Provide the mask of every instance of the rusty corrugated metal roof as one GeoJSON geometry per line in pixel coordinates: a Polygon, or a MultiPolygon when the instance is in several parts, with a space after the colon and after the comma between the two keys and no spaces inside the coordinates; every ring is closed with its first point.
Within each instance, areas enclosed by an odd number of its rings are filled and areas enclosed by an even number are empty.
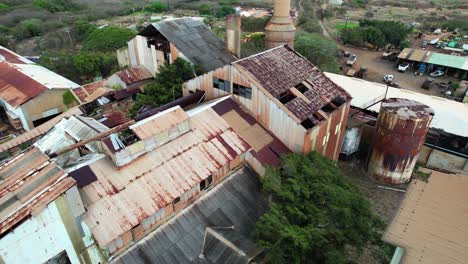
{"type": "Polygon", "coordinates": [[[102,118],[98,120],[101,123],[106,126],[110,128],[112,128],[130,121],[131,120],[128,116],[123,113],[118,111],[113,111],[115,112],[105,113],[104,113],[102,118]]]}
{"type": "Polygon", "coordinates": [[[152,74],[143,66],[135,66],[137,67],[133,67],[122,70],[116,73],[119,77],[125,84],[129,85],[153,78],[152,74]]]}
{"type": "Polygon", "coordinates": [[[0,62],[4,61],[16,64],[32,64],[33,62],[17,54],[12,51],[7,49],[4,47],[0,46],[0,62]]]}
{"type": "Polygon", "coordinates": [[[75,184],[75,181],[67,176],[62,169],[53,162],[49,160],[49,157],[36,148],[32,148],[27,151],[19,155],[8,162],[0,166],[0,206],[1,210],[0,215],[0,235],[12,228],[23,219],[27,217],[52,201],[75,184]]]}
{"type": "Polygon", "coordinates": [[[23,73],[17,68],[12,64],[5,62],[0,62],[0,98],[4,100],[9,104],[14,107],[16,107],[24,103],[30,99],[40,94],[48,89],[48,88],[37,81],[28,76],[23,73]]]}
{"type": "Polygon", "coordinates": [[[232,63],[235,67],[248,74],[261,85],[266,92],[277,99],[276,103],[284,105],[301,122],[307,119],[312,121],[316,121],[314,114],[323,107],[335,99],[341,97],[345,100],[350,100],[351,96],[344,90],[327,77],[315,66],[306,59],[289,47],[285,45],[252,56],[232,63]],[[291,96],[283,104],[280,99],[287,95],[291,96]],[[291,89],[300,86],[303,88],[302,92],[297,89],[291,93],[291,89]],[[301,93],[301,96],[294,95],[294,93],[301,93]]]}
{"type": "Polygon", "coordinates": [[[79,98],[81,102],[86,102],[93,101],[89,99],[95,97],[95,93],[99,92],[100,90],[104,91],[99,94],[100,95],[101,95],[107,91],[106,87],[107,83],[107,79],[103,79],[95,82],[84,85],[82,87],[74,88],[73,91],[75,95],[79,98]]]}
{"type": "Polygon", "coordinates": [[[90,228],[99,245],[104,246],[131,229],[145,219],[167,205],[200,182],[227,164],[237,156],[249,150],[250,146],[232,130],[230,126],[210,107],[193,115],[190,119],[192,130],[146,154],[128,166],[118,169],[110,159],[102,159],[89,166],[99,180],[84,187],[82,192],[87,211],[84,217],[85,221],[90,228]]]}

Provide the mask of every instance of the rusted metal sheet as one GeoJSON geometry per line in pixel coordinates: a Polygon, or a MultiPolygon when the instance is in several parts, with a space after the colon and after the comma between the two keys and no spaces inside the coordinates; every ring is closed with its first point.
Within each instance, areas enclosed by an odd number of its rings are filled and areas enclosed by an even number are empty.
{"type": "Polygon", "coordinates": [[[106,87],[107,83],[107,79],[103,79],[89,84],[84,85],[81,87],[75,88],[74,87],[73,92],[82,102],[89,101],[88,98],[89,97],[95,93],[98,89],[106,87]]]}
{"type": "Polygon", "coordinates": [[[5,61],[10,63],[19,64],[28,64],[32,63],[32,62],[21,56],[5,48],[0,46],[0,62],[5,61]]]}
{"type": "Polygon", "coordinates": [[[129,85],[153,78],[152,74],[143,66],[135,66],[137,67],[133,67],[125,69],[116,73],[119,77],[125,84],[129,85]]]}
{"type": "Polygon", "coordinates": [[[59,167],[37,148],[32,148],[14,158],[0,167],[0,197],[1,202],[0,205],[0,235],[12,228],[23,219],[39,211],[46,205],[74,185],[75,181],[67,176],[61,168],[59,167]]]}
{"type": "Polygon", "coordinates": [[[112,128],[130,121],[131,119],[125,114],[119,111],[113,111],[115,112],[104,113],[102,118],[98,120],[101,123],[106,126],[110,128],[112,128]]]}
{"type": "Polygon", "coordinates": [[[16,107],[22,104],[28,100],[40,94],[48,89],[48,88],[35,80],[28,76],[23,73],[12,64],[5,62],[0,62],[0,97],[11,105],[11,106],[16,107]]]}
{"type": "Polygon", "coordinates": [[[140,157],[127,166],[118,169],[110,159],[101,159],[89,166],[96,176],[98,180],[82,188],[82,192],[87,211],[84,218],[98,243],[104,247],[127,232],[158,211],[168,205],[175,199],[183,195],[209,176],[218,173],[218,171],[250,149],[249,144],[236,134],[228,124],[211,107],[189,115],[192,129],[186,133],[162,145],[140,157]]]}
{"type": "Polygon", "coordinates": [[[372,146],[372,151],[368,167],[369,175],[374,179],[388,183],[397,184],[404,183],[410,180],[412,172],[418,158],[419,152],[424,142],[434,111],[428,106],[415,101],[398,98],[392,98],[383,101],[376,128],[376,132],[372,146]]]}
{"type": "Polygon", "coordinates": [[[143,140],[156,135],[163,131],[167,130],[184,122],[188,122],[189,117],[188,116],[183,109],[178,106],[171,108],[164,111],[146,119],[144,119],[134,124],[129,128],[142,140],[143,140]]]}

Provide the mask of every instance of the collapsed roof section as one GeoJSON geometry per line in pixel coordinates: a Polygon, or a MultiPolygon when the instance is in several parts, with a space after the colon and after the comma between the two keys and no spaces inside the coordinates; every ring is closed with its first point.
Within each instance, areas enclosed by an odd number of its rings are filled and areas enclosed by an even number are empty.
{"type": "Polygon", "coordinates": [[[347,101],[351,100],[351,96],[344,90],[333,82],[327,77],[315,66],[302,56],[286,45],[284,45],[234,62],[233,65],[241,71],[251,76],[271,97],[275,98],[277,103],[285,106],[292,114],[297,123],[310,123],[317,124],[322,120],[326,119],[326,108],[335,109],[347,101]]]}
{"type": "Polygon", "coordinates": [[[216,34],[207,26],[202,21],[191,18],[180,18],[151,24],[141,31],[139,35],[146,37],[151,41],[152,38],[160,38],[160,34],[171,43],[176,46],[179,51],[192,63],[199,66],[203,71],[208,72],[216,69],[230,63],[234,59],[226,50],[224,42],[216,36],[216,34]]]}

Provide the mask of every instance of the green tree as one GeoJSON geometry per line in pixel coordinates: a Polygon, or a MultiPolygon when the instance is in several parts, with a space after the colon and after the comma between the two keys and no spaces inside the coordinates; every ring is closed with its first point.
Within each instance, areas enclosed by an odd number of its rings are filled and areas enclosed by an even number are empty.
{"type": "Polygon", "coordinates": [[[216,17],[221,18],[225,17],[230,14],[235,14],[235,9],[228,5],[222,5],[221,7],[217,9],[215,13],[216,17]]]}
{"type": "Polygon", "coordinates": [[[33,3],[34,6],[44,9],[52,13],[58,12],[67,11],[71,10],[74,6],[74,5],[71,0],[34,0],[33,3]]]}
{"type": "Polygon", "coordinates": [[[38,36],[44,31],[44,24],[42,20],[33,18],[31,19],[23,20],[16,28],[14,31],[14,35],[17,40],[21,40],[27,38],[38,36]]]}
{"type": "Polygon", "coordinates": [[[100,56],[96,56],[96,54],[95,53],[87,52],[82,52],[73,56],[73,64],[75,68],[80,74],[81,75],[93,75],[99,74],[102,61],[100,56]]]}
{"type": "Polygon", "coordinates": [[[360,21],[360,27],[373,27],[379,30],[383,34],[385,38],[385,42],[397,46],[403,41],[405,40],[408,35],[411,31],[410,27],[403,23],[398,21],[393,21],[371,20],[367,20],[365,19],[360,21]]]}
{"type": "Polygon", "coordinates": [[[336,56],[337,48],[336,44],[332,41],[325,38],[318,34],[314,34],[301,32],[296,37],[295,46],[295,50],[304,56],[321,70],[335,73],[339,72],[339,65],[336,56]]]}
{"type": "Polygon", "coordinates": [[[127,28],[111,26],[108,26],[103,28],[97,29],[89,33],[83,44],[83,48],[86,50],[103,51],[113,51],[126,45],[129,40],[136,36],[136,32],[132,30],[127,28]]]}
{"type": "Polygon", "coordinates": [[[263,17],[259,18],[253,17],[241,17],[241,28],[243,32],[263,32],[269,19],[268,17],[263,17]]]}
{"type": "Polygon", "coordinates": [[[202,4],[200,5],[198,10],[199,10],[200,15],[210,15],[212,11],[211,12],[211,7],[207,4],[202,4]]]}
{"type": "Polygon", "coordinates": [[[361,46],[364,44],[365,38],[365,33],[363,29],[358,27],[356,28],[350,28],[344,29],[341,33],[340,37],[344,44],[349,44],[357,46],[361,46]]]}
{"type": "Polygon", "coordinates": [[[145,10],[149,12],[159,13],[164,11],[168,10],[168,6],[167,5],[163,3],[158,1],[153,1],[155,2],[151,2],[151,4],[145,7],[145,10]]]}
{"type": "Polygon", "coordinates": [[[269,211],[260,217],[256,225],[256,231],[257,243],[268,251],[266,261],[272,263],[350,263],[350,248],[357,253],[371,245],[382,246],[381,237],[384,225],[378,216],[374,214],[370,203],[363,193],[346,178],[342,174],[336,163],[314,152],[306,156],[294,154],[283,157],[280,168],[269,168],[261,181],[263,190],[272,195],[273,201],[269,211]]]}
{"type": "Polygon", "coordinates": [[[182,96],[182,88],[183,82],[194,77],[195,67],[193,67],[186,61],[178,57],[172,64],[165,63],[164,65],[160,67],[158,72],[155,77],[155,81],[149,84],[144,87],[144,93],[138,94],[134,105],[129,112],[131,116],[135,116],[138,110],[143,106],[147,105],[156,107],[170,102],[182,96]]]}
{"type": "Polygon", "coordinates": [[[374,45],[378,47],[384,47],[386,43],[386,40],[384,34],[378,29],[372,26],[369,27],[364,30],[365,40],[369,43],[374,45]]]}

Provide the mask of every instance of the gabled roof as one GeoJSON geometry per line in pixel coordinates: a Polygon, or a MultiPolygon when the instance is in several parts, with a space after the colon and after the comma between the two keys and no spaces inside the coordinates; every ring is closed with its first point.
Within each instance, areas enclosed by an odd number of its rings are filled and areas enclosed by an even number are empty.
{"type": "Polygon", "coordinates": [[[254,244],[251,236],[257,220],[267,209],[267,202],[261,191],[258,176],[249,167],[242,167],[222,183],[211,190],[203,197],[143,240],[137,243],[131,248],[112,262],[117,264],[132,263],[136,264],[155,263],[247,263],[261,252],[254,244]]]}
{"type": "Polygon", "coordinates": [[[341,101],[342,102],[351,99],[350,95],[327,77],[315,66],[302,56],[286,45],[284,45],[234,62],[233,65],[241,71],[248,74],[252,78],[271,96],[277,99],[275,103],[284,105],[296,118],[300,123],[308,119],[315,123],[319,121],[316,115],[318,111],[331,102],[341,101]]]}
{"type": "Polygon", "coordinates": [[[79,85],[41,66],[30,64],[14,64],[6,62],[0,62],[0,98],[4,100],[13,107],[17,107],[29,100],[39,95],[49,89],[71,89],[79,87],[79,85]]]}
{"type": "Polygon", "coordinates": [[[17,156],[0,167],[0,235],[14,227],[22,220],[34,214],[70,188],[75,185],[75,181],[64,173],[64,171],[53,162],[49,160],[49,157],[36,148],[32,148],[17,156]]]}
{"type": "Polygon", "coordinates": [[[155,29],[161,33],[167,40],[175,45],[179,51],[194,64],[199,66],[206,72],[211,71],[224,66],[232,61],[233,57],[226,50],[224,42],[216,36],[212,30],[201,21],[191,18],[180,18],[178,19],[170,20],[151,24],[139,34],[142,35],[147,36],[151,34],[151,28],[155,29]]]}

